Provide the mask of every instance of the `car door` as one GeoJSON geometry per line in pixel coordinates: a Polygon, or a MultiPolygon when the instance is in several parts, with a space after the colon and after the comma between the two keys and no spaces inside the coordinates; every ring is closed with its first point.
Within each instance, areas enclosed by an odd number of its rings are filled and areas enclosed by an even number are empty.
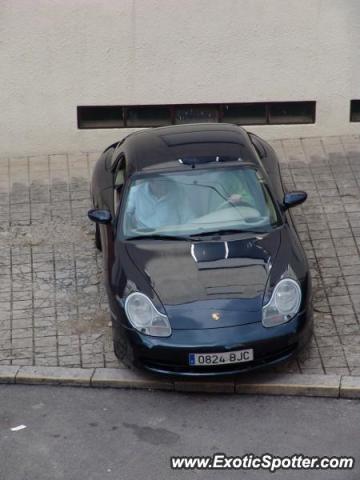
{"type": "Polygon", "coordinates": [[[94,208],[107,209],[107,197],[106,193],[108,189],[112,187],[112,178],[111,167],[116,149],[117,143],[107,148],[101,155],[94,167],[94,170],[92,176],[91,191],[91,195],[94,208]]]}
{"type": "MultiPolygon", "coordinates": [[[[280,165],[275,151],[269,144],[253,134],[249,134],[252,142],[268,174],[280,207],[282,206],[284,196],[286,189],[282,179],[280,165]]],[[[287,221],[290,226],[299,238],[299,235],[292,214],[291,210],[287,210],[284,214],[287,221]]]]}
{"type": "Polygon", "coordinates": [[[106,189],[104,193],[104,203],[112,215],[112,222],[104,227],[104,241],[102,236],[104,260],[104,270],[106,281],[108,284],[111,279],[112,265],[113,267],[115,256],[115,246],[117,223],[118,212],[121,200],[122,190],[124,184],[125,174],[125,154],[120,150],[118,148],[114,154],[114,158],[111,165],[111,188],[106,189]]]}
{"type": "Polygon", "coordinates": [[[256,135],[250,132],[249,135],[250,139],[260,159],[261,163],[266,171],[270,181],[271,182],[272,192],[275,196],[279,204],[281,204],[283,199],[284,191],[281,176],[279,163],[276,156],[275,152],[270,145],[265,142],[256,135]]]}

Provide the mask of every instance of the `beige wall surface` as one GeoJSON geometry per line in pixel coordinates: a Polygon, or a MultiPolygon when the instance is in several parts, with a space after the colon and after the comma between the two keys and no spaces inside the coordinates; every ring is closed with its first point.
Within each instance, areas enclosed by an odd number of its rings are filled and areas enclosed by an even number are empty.
{"type": "Polygon", "coordinates": [[[98,150],[121,138],[129,129],[77,130],[76,105],[105,105],[310,100],[317,100],[316,124],[311,125],[250,127],[267,138],[278,138],[359,133],[359,124],[349,122],[350,98],[360,99],[360,0],[65,0],[0,0],[0,156],[98,150]]]}

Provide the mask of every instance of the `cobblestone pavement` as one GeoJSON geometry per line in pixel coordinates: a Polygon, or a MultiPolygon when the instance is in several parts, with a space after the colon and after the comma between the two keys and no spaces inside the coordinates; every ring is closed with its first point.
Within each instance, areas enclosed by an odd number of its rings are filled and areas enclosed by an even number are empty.
{"type": "MultiPolygon", "coordinates": [[[[86,214],[89,207],[89,180],[92,167],[99,153],[84,153],[0,159],[0,365],[34,365],[88,367],[109,367],[120,366],[112,353],[110,318],[102,282],[102,258],[93,245],[94,227],[88,220],[86,214]]],[[[315,334],[311,343],[298,359],[278,369],[289,372],[360,375],[360,137],[351,136],[272,141],[281,161],[283,178],[288,189],[305,189],[309,195],[308,202],[292,211],[311,265],[314,286],[315,334]]]]}

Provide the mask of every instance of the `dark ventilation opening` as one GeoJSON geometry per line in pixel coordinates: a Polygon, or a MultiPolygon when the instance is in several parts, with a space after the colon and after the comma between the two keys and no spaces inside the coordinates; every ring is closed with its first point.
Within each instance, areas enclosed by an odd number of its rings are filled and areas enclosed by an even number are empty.
{"type": "Polygon", "coordinates": [[[175,107],[175,124],[200,123],[219,122],[219,105],[182,105],[175,107]]]}
{"type": "Polygon", "coordinates": [[[305,101],[303,102],[276,102],[268,104],[268,119],[270,124],[298,124],[315,123],[315,114],[316,102],[312,101],[305,101]]]}
{"type": "Polygon", "coordinates": [[[78,129],[105,128],[119,128],[124,127],[124,122],[123,107],[119,106],[77,106],[78,120],[78,129]]]}
{"type": "Polygon", "coordinates": [[[350,121],[353,122],[360,122],[360,100],[351,100],[350,109],[350,121]]]}
{"type": "MultiPolygon", "coordinates": [[[[123,106],[77,106],[78,129],[123,128],[138,128],[155,127],[176,124],[219,122],[231,123],[239,125],[293,124],[301,124],[314,123],[316,115],[316,101],[304,101],[302,102],[266,102],[244,103],[207,104],[171,105],[145,105],[123,106]]],[[[351,105],[351,121],[360,121],[360,100],[352,100],[351,105]]]]}
{"type": "Polygon", "coordinates": [[[131,107],[126,107],[126,126],[130,128],[137,127],[151,127],[168,125],[172,123],[171,110],[169,106],[135,106],[131,107]]]}
{"type": "Polygon", "coordinates": [[[266,124],[267,115],[266,114],[266,103],[250,103],[248,104],[227,104],[223,105],[222,112],[222,121],[228,123],[233,123],[241,125],[247,125],[266,124]]]}

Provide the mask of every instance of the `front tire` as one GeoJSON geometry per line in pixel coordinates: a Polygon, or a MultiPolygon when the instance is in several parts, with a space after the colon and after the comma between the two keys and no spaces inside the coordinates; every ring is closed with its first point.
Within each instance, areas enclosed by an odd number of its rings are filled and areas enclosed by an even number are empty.
{"type": "Polygon", "coordinates": [[[131,348],[128,342],[113,329],[113,341],[114,353],[118,360],[129,369],[134,369],[133,360],[133,353],[131,348]]]}

